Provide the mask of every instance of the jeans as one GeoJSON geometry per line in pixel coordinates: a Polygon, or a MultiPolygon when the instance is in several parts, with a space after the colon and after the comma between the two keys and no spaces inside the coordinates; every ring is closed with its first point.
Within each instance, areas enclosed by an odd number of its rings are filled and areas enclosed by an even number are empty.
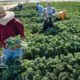
{"type": "Polygon", "coordinates": [[[10,50],[9,48],[4,48],[3,53],[4,53],[3,58],[4,64],[7,60],[12,59],[14,60],[17,59],[21,60],[22,58],[23,53],[23,49],[22,48],[18,48],[14,50],[10,50]]]}

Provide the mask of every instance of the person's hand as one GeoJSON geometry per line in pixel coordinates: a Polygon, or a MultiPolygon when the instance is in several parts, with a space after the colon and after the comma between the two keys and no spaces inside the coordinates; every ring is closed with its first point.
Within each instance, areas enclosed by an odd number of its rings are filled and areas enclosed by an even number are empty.
{"type": "Polygon", "coordinates": [[[25,36],[21,36],[21,40],[24,40],[25,38],[25,36]]]}
{"type": "Polygon", "coordinates": [[[5,47],[6,48],[10,47],[9,46],[6,42],[5,47]]]}

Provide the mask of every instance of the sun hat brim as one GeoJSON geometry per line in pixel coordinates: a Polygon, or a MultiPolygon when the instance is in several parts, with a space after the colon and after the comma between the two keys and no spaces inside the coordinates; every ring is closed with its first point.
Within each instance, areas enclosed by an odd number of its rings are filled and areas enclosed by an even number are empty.
{"type": "Polygon", "coordinates": [[[4,12],[6,12],[4,8],[1,6],[0,7],[0,17],[6,16],[5,15],[6,13],[4,12]]]}
{"type": "Polygon", "coordinates": [[[0,14],[1,15],[1,19],[4,19],[9,16],[10,13],[14,14],[13,13],[12,11],[5,11],[5,13],[0,14]]]}
{"type": "Polygon", "coordinates": [[[0,13],[0,17],[2,18],[2,17],[6,16],[6,12],[2,13],[0,13]]]}
{"type": "Polygon", "coordinates": [[[5,11],[5,16],[4,14],[1,18],[0,16],[0,23],[1,25],[5,25],[10,21],[13,19],[14,19],[15,14],[13,13],[15,12],[9,11],[5,11]]]}

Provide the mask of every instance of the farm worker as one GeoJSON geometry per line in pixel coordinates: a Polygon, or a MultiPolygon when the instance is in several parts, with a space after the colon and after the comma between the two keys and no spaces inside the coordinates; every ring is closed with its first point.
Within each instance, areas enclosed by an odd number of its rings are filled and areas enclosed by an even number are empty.
{"type": "Polygon", "coordinates": [[[50,3],[47,3],[47,6],[44,11],[44,14],[47,16],[51,15],[56,13],[56,11],[54,7],[51,7],[50,3]]]}
{"type": "Polygon", "coordinates": [[[67,16],[67,10],[66,9],[61,11],[60,11],[54,14],[52,14],[53,18],[54,16],[57,21],[57,19],[60,20],[64,20],[67,16]]]}
{"type": "Polygon", "coordinates": [[[43,26],[43,32],[47,31],[48,29],[53,27],[53,24],[51,16],[47,16],[49,17],[45,17],[44,23],[43,26]]]}
{"type": "Polygon", "coordinates": [[[38,15],[43,15],[44,9],[44,7],[40,4],[38,4],[37,6],[37,10],[38,14],[37,12],[38,15]]]}
{"type": "Polygon", "coordinates": [[[18,5],[18,10],[22,10],[23,8],[23,6],[20,2],[18,5]]]}
{"type": "Polygon", "coordinates": [[[63,20],[67,17],[67,10],[62,10],[64,11],[59,11],[56,15],[57,18],[63,20]]]}
{"type": "Polygon", "coordinates": [[[36,11],[38,11],[38,7],[40,4],[38,1],[36,4],[36,11]]]}
{"type": "Polygon", "coordinates": [[[15,14],[13,12],[9,11],[5,11],[3,7],[1,5],[0,10],[0,47],[3,47],[4,59],[4,63],[6,61],[11,57],[15,59],[15,58],[20,56],[21,54],[22,56],[22,48],[17,48],[14,52],[14,50],[7,49],[9,48],[7,47],[5,42],[6,40],[7,39],[11,37],[16,37],[14,36],[20,35],[21,39],[24,39],[25,35],[24,37],[24,27],[22,23],[16,18],[15,19],[15,14]],[[16,56],[16,52],[17,50],[17,54],[16,56]]]}

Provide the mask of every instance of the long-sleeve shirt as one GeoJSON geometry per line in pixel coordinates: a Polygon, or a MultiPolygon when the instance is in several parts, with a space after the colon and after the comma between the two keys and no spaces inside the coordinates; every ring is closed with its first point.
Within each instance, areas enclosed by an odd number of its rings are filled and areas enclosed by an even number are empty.
{"type": "Polygon", "coordinates": [[[47,7],[45,10],[45,12],[46,16],[51,15],[56,13],[56,10],[52,7],[47,7]]]}
{"type": "Polygon", "coordinates": [[[20,35],[22,38],[24,35],[24,26],[23,25],[18,19],[14,18],[13,19],[6,24],[7,25],[1,25],[0,23],[0,47],[3,46],[4,46],[5,42],[4,42],[7,38],[17,36],[15,35],[20,35]]]}

